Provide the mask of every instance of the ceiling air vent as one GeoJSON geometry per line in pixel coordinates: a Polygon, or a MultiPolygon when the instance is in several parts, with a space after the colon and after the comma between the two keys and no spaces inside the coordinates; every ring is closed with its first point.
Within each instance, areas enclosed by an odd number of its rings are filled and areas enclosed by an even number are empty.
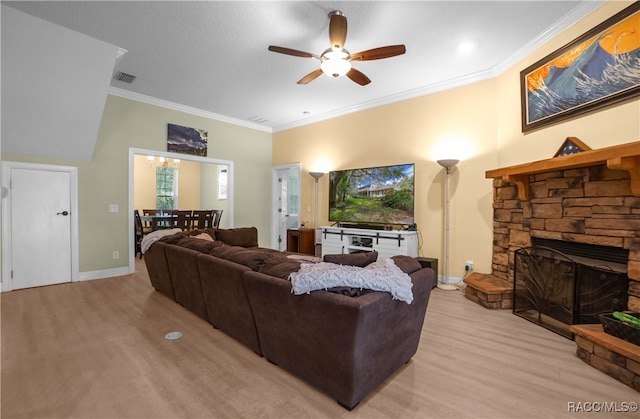
{"type": "Polygon", "coordinates": [[[266,118],[260,117],[256,115],[249,118],[248,119],[249,121],[261,124],[266,122],[269,120],[266,118]]]}
{"type": "Polygon", "coordinates": [[[131,84],[136,78],[136,76],[122,72],[117,72],[114,78],[116,80],[120,81],[131,84]]]}

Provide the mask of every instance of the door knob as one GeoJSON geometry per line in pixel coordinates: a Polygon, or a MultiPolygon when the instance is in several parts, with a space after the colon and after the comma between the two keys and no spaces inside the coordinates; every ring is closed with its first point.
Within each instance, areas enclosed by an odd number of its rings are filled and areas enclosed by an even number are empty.
{"type": "Polygon", "coordinates": [[[70,213],[69,212],[65,210],[66,211],[59,212],[55,215],[61,215],[66,216],[70,213]]]}

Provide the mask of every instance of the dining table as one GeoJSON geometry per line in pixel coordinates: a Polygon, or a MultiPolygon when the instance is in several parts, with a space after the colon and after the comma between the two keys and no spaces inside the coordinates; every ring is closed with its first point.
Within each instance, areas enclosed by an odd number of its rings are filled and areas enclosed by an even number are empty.
{"type": "Polygon", "coordinates": [[[152,231],[157,231],[155,230],[174,228],[175,221],[178,215],[164,214],[157,214],[155,215],[141,215],[140,220],[145,223],[149,223],[152,231]]]}

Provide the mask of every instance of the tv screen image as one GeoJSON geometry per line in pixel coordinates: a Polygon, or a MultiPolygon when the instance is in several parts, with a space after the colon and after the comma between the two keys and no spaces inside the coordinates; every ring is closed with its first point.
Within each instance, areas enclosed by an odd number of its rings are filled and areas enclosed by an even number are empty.
{"type": "Polygon", "coordinates": [[[329,221],[344,223],[379,224],[414,224],[414,164],[396,165],[384,166],[346,170],[330,171],[329,176],[329,221]]]}

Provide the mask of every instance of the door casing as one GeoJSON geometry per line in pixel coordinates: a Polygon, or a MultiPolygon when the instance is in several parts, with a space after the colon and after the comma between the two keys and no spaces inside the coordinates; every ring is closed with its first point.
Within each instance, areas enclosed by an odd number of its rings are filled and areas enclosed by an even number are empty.
{"type": "MultiPolygon", "coordinates": [[[[228,166],[227,181],[227,208],[224,215],[227,221],[227,228],[234,228],[234,180],[235,176],[234,162],[229,160],[169,152],[163,152],[155,150],[135,148],[129,148],[128,181],[128,225],[129,237],[133,237],[135,231],[134,222],[134,169],[135,155],[150,155],[167,158],[185,160],[202,163],[224,165],[228,166]]],[[[135,247],[130,245],[128,259],[129,259],[128,270],[129,275],[135,273],[135,247]]]]}

